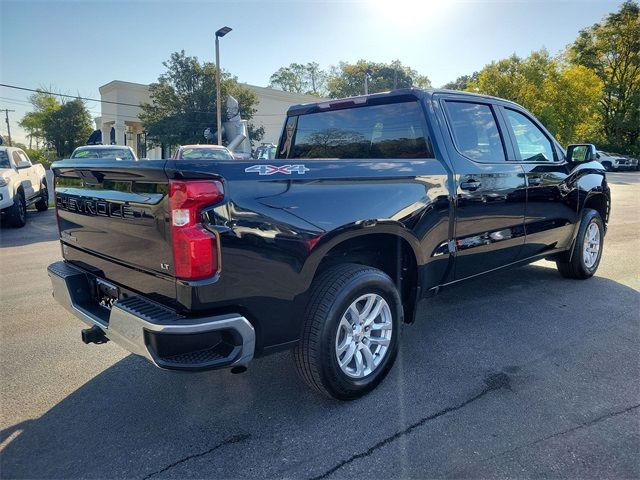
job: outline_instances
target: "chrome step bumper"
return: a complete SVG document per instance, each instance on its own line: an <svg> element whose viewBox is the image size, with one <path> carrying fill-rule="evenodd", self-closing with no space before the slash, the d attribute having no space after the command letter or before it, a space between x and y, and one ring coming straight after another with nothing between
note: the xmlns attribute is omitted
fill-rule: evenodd
<svg viewBox="0 0 640 480"><path fill-rule="evenodd" d="M252 360L255 349L255 330L247 319L239 314L230 314L196 318L188 318L178 314L172 310L140 296L132 296L115 301L110 310L98 304L94 287L96 277L62 260L49 265L48 272L53 288L53 295L58 302L87 325L100 327L104 332L106 337L130 352L144 357L160 368L179 370L204 370L237 366L245 366Z"/></svg>

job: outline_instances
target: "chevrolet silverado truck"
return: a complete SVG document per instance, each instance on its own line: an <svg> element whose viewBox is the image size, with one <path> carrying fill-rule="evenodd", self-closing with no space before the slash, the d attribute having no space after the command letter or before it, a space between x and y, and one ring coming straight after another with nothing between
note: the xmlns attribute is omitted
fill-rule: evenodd
<svg viewBox="0 0 640 480"><path fill-rule="evenodd" d="M599 266L610 208L610 193L603 167L597 160L594 145L570 145L566 151L526 109L506 100L460 92L408 89L289 108L275 159L242 161L151 160L147 161L66 160L55 163L57 217L64 260L48 266L55 298L89 327L81 332L85 344L111 340L163 369L195 371L228 367L233 372L244 371L253 358L290 348L300 377L320 393L339 399L354 399L373 389L389 372L398 351L402 327L415 321L418 301L466 279L543 259L555 260L561 276L576 279L591 278Z"/></svg>
<svg viewBox="0 0 640 480"><path fill-rule="evenodd" d="M16 147L0 146L0 214L11 226L19 228L25 226L27 218L26 214L28 206L33 204L38 211L47 211L49 204L49 196L45 168L40 164L33 164L25 152L21 149Z"/></svg>

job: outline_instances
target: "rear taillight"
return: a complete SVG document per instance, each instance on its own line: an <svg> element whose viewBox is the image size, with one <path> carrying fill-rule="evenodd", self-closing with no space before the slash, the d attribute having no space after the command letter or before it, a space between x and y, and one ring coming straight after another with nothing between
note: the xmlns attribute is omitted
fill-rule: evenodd
<svg viewBox="0 0 640 480"><path fill-rule="evenodd" d="M220 201L224 196L222 183L214 180L171 180L170 185L170 192L169 199L175 275L180 279L193 280L210 277L219 271L218 242L216 235L204 228L201 224L201 213L203 209Z"/></svg>

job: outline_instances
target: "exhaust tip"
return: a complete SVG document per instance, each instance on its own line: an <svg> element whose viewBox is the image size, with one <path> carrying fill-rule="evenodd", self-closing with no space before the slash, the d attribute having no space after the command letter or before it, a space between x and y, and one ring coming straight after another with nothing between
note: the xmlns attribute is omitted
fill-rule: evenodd
<svg viewBox="0 0 640 480"><path fill-rule="evenodd" d="M231 369L231 373L234 374L239 374L243 373L247 371L247 367L245 366L236 366Z"/></svg>

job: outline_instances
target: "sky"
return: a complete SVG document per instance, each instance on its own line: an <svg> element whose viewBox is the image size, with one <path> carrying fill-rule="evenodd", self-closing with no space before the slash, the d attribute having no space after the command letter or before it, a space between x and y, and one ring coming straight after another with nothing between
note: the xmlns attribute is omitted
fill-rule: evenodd
<svg viewBox="0 0 640 480"><path fill-rule="evenodd" d="M243 82L266 87L272 74L283 65L315 61L325 69L341 61L354 62L360 59L382 62L398 60L430 78L435 87L480 69L487 64L515 53L524 56L543 47L556 55L575 39L579 31L618 9L623 0L323 0L221 1L139 0L0 0L0 83L30 88L51 88L58 92L99 99L99 87L113 80L151 84L163 71L162 63L175 51L183 50L203 61L215 62L214 32L224 25L234 29L221 40L221 65ZM10 122L13 141L25 142L24 134L17 123L29 109L27 93L0 86L0 109L11 109ZM100 116L100 103L87 102L91 116ZM0 123L0 134L7 135L3 117Z"/></svg>

